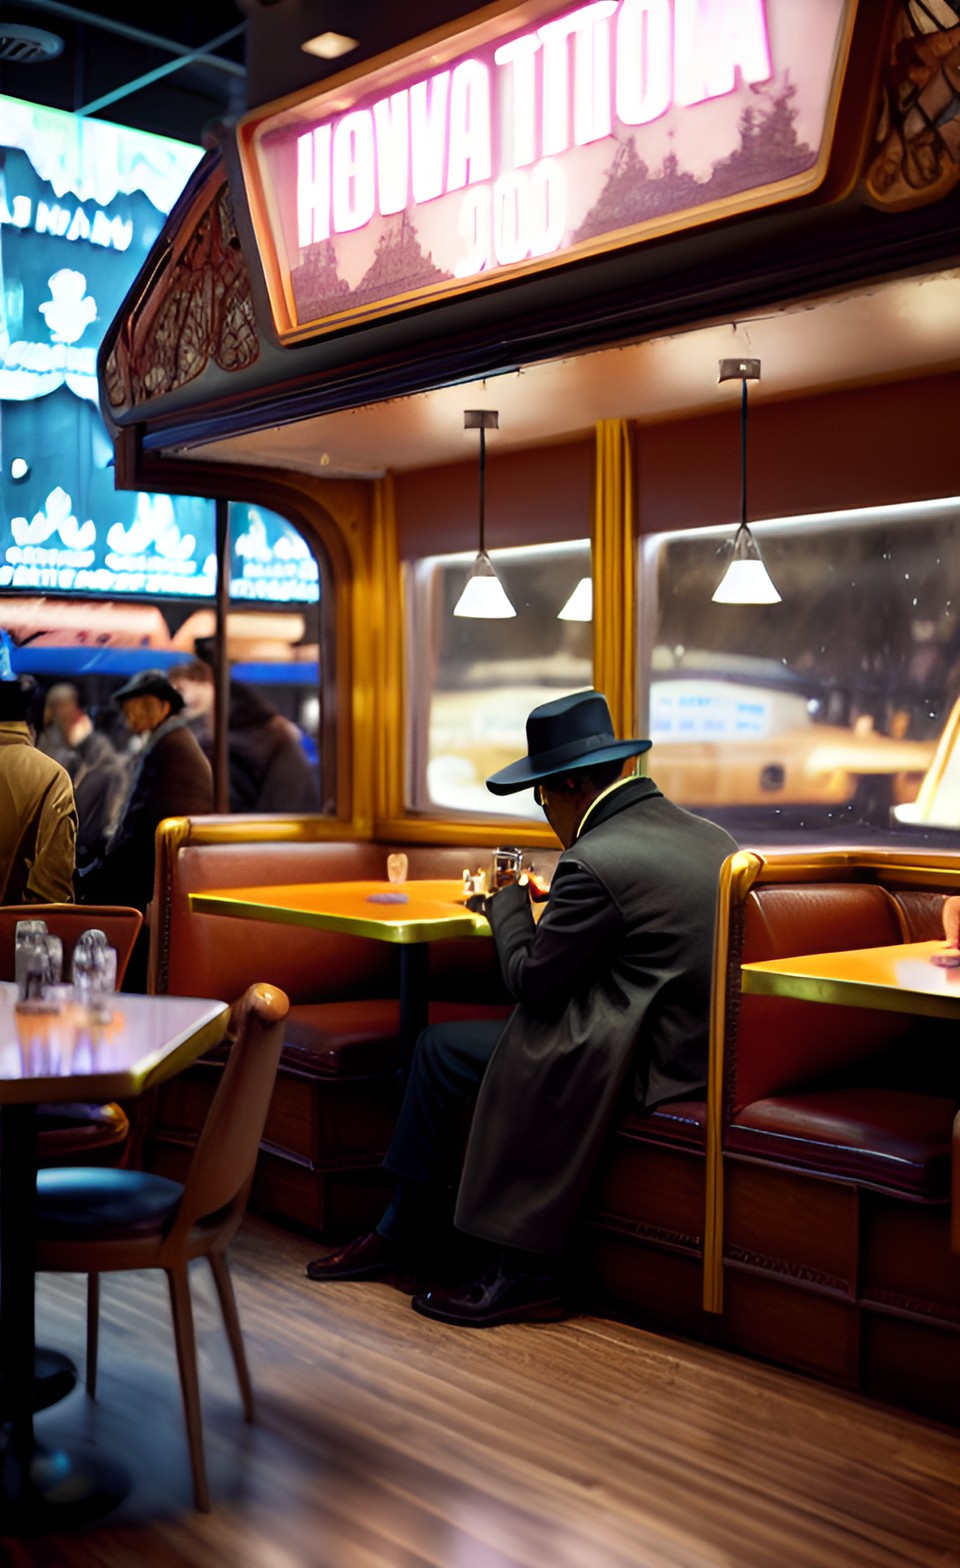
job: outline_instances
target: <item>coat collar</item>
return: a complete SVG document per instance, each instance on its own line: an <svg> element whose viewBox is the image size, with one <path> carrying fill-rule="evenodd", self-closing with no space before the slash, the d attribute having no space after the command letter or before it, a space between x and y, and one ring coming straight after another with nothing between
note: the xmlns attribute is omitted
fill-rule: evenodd
<svg viewBox="0 0 960 1568"><path fill-rule="evenodd" d="M32 747L33 743L32 735L25 721L7 720L0 722L0 744L25 744Z"/></svg>
<svg viewBox="0 0 960 1568"><path fill-rule="evenodd" d="M575 842L594 827L618 814L629 807L649 798L660 797L661 793L651 778L634 776L617 781L600 795L587 810L578 828Z"/></svg>

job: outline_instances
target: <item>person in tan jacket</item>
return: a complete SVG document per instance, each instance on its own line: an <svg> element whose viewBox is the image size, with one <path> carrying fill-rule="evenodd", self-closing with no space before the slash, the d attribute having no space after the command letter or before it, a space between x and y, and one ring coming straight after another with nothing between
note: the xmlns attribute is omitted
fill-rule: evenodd
<svg viewBox="0 0 960 1568"><path fill-rule="evenodd" d="M0 904L74 902L73 882L77 819L72 783L64 767L36 749L26 718L31 691L24 683L9 675L0 679Z"/></svg>

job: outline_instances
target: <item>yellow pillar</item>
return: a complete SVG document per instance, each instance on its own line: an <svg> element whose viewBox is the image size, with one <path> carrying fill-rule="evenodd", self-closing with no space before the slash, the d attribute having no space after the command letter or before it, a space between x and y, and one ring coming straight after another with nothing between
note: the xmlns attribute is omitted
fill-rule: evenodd
<svg viewBox="0 0 960 1568"><path fill-rule="evenodd" d="M636 712L637 601L632 458L629 422L620 418L597 422L592 541L594 677L597 688L606 693L616 733L622 737L635 734Z"/></svg>

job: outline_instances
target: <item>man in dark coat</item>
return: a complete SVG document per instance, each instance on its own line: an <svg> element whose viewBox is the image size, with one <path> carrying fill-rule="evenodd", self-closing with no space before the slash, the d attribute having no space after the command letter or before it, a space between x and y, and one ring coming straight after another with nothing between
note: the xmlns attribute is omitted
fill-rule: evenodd
<svg viewBox="0 0 960 1568"><path fill-rule="evenodd" d="M72 784L64 767L36 749L26 717L32 694L27 678L17 679L11 673L8 650L0 643L0 904L72 902L77 820Z"/></svg>
<svg viewBox="0 0 960 1568"><path fill-rule="evenodd" d="M478 1327L525 1318L547 1319L563 1313L560 1265L603 1142L628 1087L640 1108L702 1091L707 1081L709 1006L716 896L721 863L737 846L722 829L669 803L649 777L621 777L624 760L648 749L649 740L616 741L604 697L584 691L534 709L527 723L528 755L486 781L492 792L505 795L533 785L549 822L564 846L539 923L534 920L528 887L516 882L484 900L506 984L517 1004L505 1026L480 1022L436 1026L421 1034L386 1166L399 1178L395 1196L375 1231L307 1267L313 1279L382 1277L403 1267L441 1210L444 1187L454 1173L463 1108L477 1097L455 1208L456 1228L500 1248L496 1261L482 1278L452 1289L435 1288L413 1298L416 1311L449 1322Z"/></svg>
<svg viewBox="0 0 960 1568"><path fill-rule="evenodd" d="M79 889L84 902L130 904L144 911L153 894L156 828L164 818L213 812L213 783L211 766L180 713L184 700L160 669L140 671L114 694L114 701L122 705L125 720L132 733L146 738L133 762L125 795L114 824L105 839L101 854L83 877Z"/></svg>

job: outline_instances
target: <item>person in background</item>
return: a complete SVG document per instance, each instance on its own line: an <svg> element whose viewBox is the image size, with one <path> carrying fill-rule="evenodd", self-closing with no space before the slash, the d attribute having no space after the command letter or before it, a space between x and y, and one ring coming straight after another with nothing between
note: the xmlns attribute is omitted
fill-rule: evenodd
<svg viewBox="0 0 960 1568"><path fill-rule="evenodd" d="M32 683L13 676L6 642L0 645L0 901L5 904L59 902L72 902L77 819L71 780L62 765L36 749L26 717L32 696Z"/></svg>
<svg viewBox="0 0 960 1568"><path fill-rule="evenodd" d="M213 783L210 765L181 714L184 699L160 669L142 670L114 694L114 701L121 705L127 726L144 743L133 759L125 793L114 824L105 837L99 856L81 873L80 889L83 902L130 904L144 911L153 894L156 828L165 817L211 813L213 809Z"/></svg>
<svg viewBox="0 0 960 1568"><path fill-rule="evenodd" d="M472 1020L430 1027L421 1034L385 1165L397 1180L393 1200L374 1231L307 1265L309 1277L322 1281L403 1274L442 1278L459 1231L498 1250L487 1272L463 1285L424 1291L412 1300L417 1312L446 1322L473 1327L561 1316L572 1231L607 1132L627 1093L639 1109L702 1092L707 1080L709 1007L716 900L720 865L737 846L722 829L671 804L648 777L622 776L624 760L649 749L649 740L617 741L603 694L587 690L535 708L527 721L528 755L486 780L495 795L531 788L563 847L539 923L533 919L530 888L517 881L481 901L497 946L503 978L517 1005L505 1025ZM465 1110L476 1099L459 1183L457 1175ZM456 1191L455 1230L447 1224L447 1194Z"/></svg>
<svg viewBox="0 0 960 1568"><path fill-rule="evenodd" d="M243 683L231 682L228 733L230 810L236 812L311 812L319 810L318 779L302 747L298 728L278 712L253 689ZM215 692L214 671L200 659L170 669L169 678L184 698L184 715L209 760L213 761Z"/></svg>
<svg viewBox="0 0 960 1568"><path fill-rule="evenodd" d="M94 728L93 720L81 705L77 686L67 682L54 684L46 694L43 729L37 742L38 749L60 762L70 774L73 783L78 820L76 859L78 868L87 865L96 856L119 808L126 781L126 766L107 736Z"/></svg>

